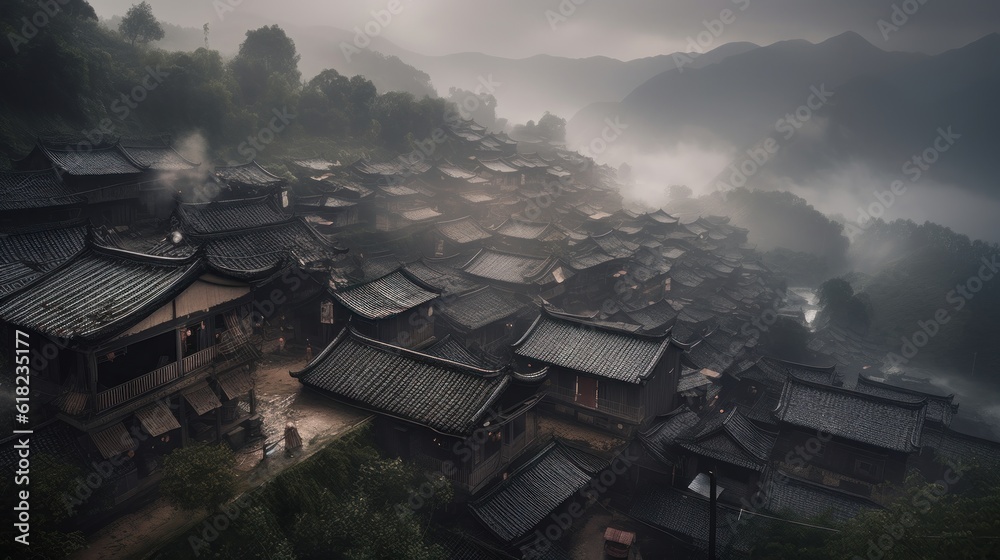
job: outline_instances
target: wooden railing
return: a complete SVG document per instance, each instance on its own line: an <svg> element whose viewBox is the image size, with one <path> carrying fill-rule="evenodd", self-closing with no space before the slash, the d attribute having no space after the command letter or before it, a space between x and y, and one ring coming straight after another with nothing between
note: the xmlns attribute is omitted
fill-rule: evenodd
<svg viewBox="0 0 1000 560"><path fill-rule="evenodd" d="M185 375L212 363L217 354L217 347L213 346L186 357L182 361L174 362L107 390L98 393L96 401L97 413L109 409L141 396L146 393L180 378L182 374L181 365Z"/></svg>
<svg viewBox="0 0 1000 560"><path fill-rule="evenodd" d="M117 386L97 394L96 407L99 412L118 405L140 396L156 388L171 382L179 378L180 374L179 362L174 362Z"/></svg>
<svg viewBox="0 0 1000 560"><path fill-rule="evenodd" d="M644 417L644 410L642 406L633 406L603 398L596 398L596 407L587 406L577 401L575 391L563 387L552 386L546 391L552 396L560 400L574 403L582 407L606 413L621 418L634 421L641 421Z"/></svg>
<svg viewBox="0 0 1000 560"><path fill-rule="evenodd" d="M217 355L217 346L212 346L208 348L197 352L187 357L183 358L183 372L186 374L211 363Z"/></svg>

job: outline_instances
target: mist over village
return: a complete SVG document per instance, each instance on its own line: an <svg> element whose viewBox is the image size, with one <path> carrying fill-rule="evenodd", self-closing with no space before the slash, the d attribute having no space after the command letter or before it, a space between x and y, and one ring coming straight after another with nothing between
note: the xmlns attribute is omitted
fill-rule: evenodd
<svg viewBox="0 0 1000 560"><path fill-rule="evenodd" d="M988 559L1000 556L1000 201L995 168L1000 146L1000 5L967 0L663 0L358 1L285 0L6 0L0 11L0 432L5 559L515 560L808 559L831 560Z"/></svg>

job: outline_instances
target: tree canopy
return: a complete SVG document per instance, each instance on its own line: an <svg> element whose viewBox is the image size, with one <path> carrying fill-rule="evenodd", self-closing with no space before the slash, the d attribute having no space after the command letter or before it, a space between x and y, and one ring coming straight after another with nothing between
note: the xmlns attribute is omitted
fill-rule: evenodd
<svg viewBox="0 0 1000 560"><path fill-rule="evenodd" d="M173 450L164 460L163 477L160 488L161 494L171 502L186 510L194 510L203 508L213 511L235 495L237 478L234 469L235 460L232 451L224 445L207 445L201 444Z"/></svg>
<svg viewBox="0 0 1000 560"><path fill-rule="evenodd" d="M297 90L300 85L301 75L298 68L300 58L294 43L278 25L271 25L248 31L244 40L230 66L243 97L247 104L256 106L273 94L282 90Z"/></svg>
<svg viewBox="0 0 1000 560"><path fill-rule="evenodd" d="M119 33L134 46L138 42L144 44L162 39L165 33L162 27L153 14L152 8L148 2L144 1L139 4L131 6L120 22Z"/></svg>

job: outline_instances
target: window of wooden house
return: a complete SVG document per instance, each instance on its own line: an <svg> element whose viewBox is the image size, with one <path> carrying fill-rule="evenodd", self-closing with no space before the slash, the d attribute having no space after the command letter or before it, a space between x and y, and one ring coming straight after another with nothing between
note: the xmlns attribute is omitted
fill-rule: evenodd
<svg viewBox="0 0 1000 560"><path fill-rule="evenodd" d="M525 433L526 425L526 413L516 417L506 425L507 431L507 441L512 442L523 435Z"/></svg>
<svg viewBox="0 0 1000 560"><path fill-rule="evenodd" d="M869 478L880 478L882 475L882 466L880 461L861 459L855 459L855 473L858 475Z"/></svg>

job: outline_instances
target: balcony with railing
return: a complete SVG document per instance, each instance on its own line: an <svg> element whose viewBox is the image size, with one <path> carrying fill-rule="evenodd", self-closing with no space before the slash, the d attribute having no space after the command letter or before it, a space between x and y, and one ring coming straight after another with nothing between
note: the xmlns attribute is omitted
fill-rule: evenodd
<svg viewBox="0 0 1000 560"><path fill-rule="evenodd" d="M623 403L605 398L597 397L595 401L595 406L589 406L582 403L577 399L577 395L574 390L556 386L552 386L547 389L547 393L552 397L560 401L573 403L580 407L605 413L628 421L639 422L644 418L644 407L629 405Z"/></svg>
<svg viewBox="0 0 1000 560"><path fill-rule="evenodd" d="M171 383L186 375L194 372L211 364L217 355L217 347L213 346L186 357L179 361L173 362L114 387L97 393L95 407L97 412L102 412L144 395L158 388Z"/></svg>

